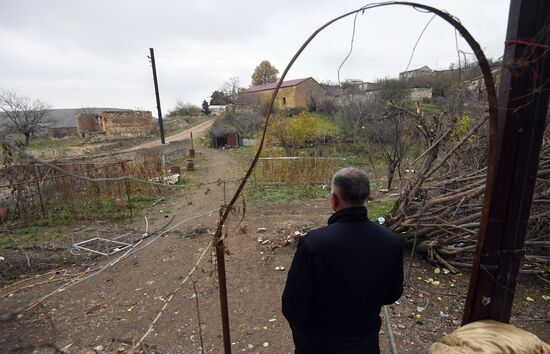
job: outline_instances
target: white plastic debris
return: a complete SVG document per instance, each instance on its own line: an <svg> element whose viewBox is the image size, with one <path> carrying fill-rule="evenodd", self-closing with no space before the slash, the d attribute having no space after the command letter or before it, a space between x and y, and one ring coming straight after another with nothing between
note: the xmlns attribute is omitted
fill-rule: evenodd
<svg viewBox="0 0 550 354"><path fill-rule="evenodd" d="M269 343L268 342L264 342L263 345L263 347L268 347L269 345Z"/></svg>
<svg viewBox="0 0 550 354"><path fill-rule="evenodd" d="M257 232L260 233L266 232L268 230L264 227L261 227L257 229Z"/></svg>
<svg viewBox="0 0 550 354"><path fill-rule="evenodd" d="M2 256L0 256L0 261L4 261L6 259Z"/></svg>
<svg viewBox="0 0 550 354"><path fill-rule="evenodd" d="M377 218L378 223L381 225L383 225L385 222L385 218L381 216Z"/></svg>

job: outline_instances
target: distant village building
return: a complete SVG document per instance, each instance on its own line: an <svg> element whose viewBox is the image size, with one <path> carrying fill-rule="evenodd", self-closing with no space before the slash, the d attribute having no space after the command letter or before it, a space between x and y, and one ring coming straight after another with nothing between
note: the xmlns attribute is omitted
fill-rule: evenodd
<svg viewBox="0 0 550 354"><path fill-rule="evenodd" d="M381 87L382 86L378 83L370 82L362 82L359 86L362 90L366 92L371 91L375 91L380 89Z"/></svg>
<svg viewBox="0 0 550 354"><path fill-rule="evenodd" d="M76 135L76 131L77 131L75 127L48 127L46 128L47 134L47 136L55 138L62 138Z"/></svg>
<svg viewBox="0 0 550 354"><path fill-rule="evenodd" d="M152 112L148 111L120 110L121 111L105 111L100 114L79 113L76 118L77 134L83 137L92 134L103 133L112 136L123 136L128 137L143 136L147 136L151 134L153 130Z"/></svg>
<svg viewBox="0 0 550 354"><path fill-rule="evenodd" d="M284 81L281 86L276 98L276 105L280 108L307 108L319 101L324 94L323 88L317 81L310 77L306 78ZM269 103L276 87L278 83L271 83L269 84L255 85L240 93L239 96L239 101L245 104L260 105Z"/></svg>
<svg viewBox="0 0 550 354"><path fill-rule="evenodd" d="M399 79L407 81L411 80L422 79L427 79L431 78L433 72L432 69L427 66L423 66L423 67L417 69L401 72L399 74Z"/></svg>

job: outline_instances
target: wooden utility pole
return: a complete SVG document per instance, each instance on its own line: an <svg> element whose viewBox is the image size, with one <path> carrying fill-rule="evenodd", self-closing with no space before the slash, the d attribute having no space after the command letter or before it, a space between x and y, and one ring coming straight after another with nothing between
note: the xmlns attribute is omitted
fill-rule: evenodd
<svg viewBox="0 0 550 354"><path fill-rule="evenodd" d="M550 86L550 0L511 0L498 101L496 148L493 155L488 158L494 172L488 175L477 247L462 324L485 319L509 322L519 269L524 255L524 244L538 167L539 157L547 116Z"/></svg>
<svg viewBox="0 0 550 354"><path fill-rule="evenodd" d="M165 145L165 139L163 123L160 100L158 85L157 75L156 70L156 66L154 54L154 49L150 47L150 56L148 57L151 61L152 65L153 78L154 82L155 91L157 106L158 117L159 123L160 134L161 144Z"/></svg>

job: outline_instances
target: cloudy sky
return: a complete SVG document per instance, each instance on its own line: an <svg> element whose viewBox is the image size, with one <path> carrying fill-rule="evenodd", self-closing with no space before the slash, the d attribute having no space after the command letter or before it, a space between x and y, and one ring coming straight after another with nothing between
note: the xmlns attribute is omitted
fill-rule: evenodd
<svg viewBox="0 0 550 354"><path fill-rule="evenodd" d="M2 0L0 15L0 89L15 89L19 94L40 98L57 108L104 107L137 108L156 111L151 69L147 56L149 48L153 47L155 52L163 112L171 108L177 99L198 105L231 77L238 77L242 87L249 87L253 69L263 58L271 61L281 72L305 39L318 27L332 18L367 4L360 1L279 0L275 1L230 0L77 0ZM358 16L353 52L341 71L341 79L360 79L366 81L395 76L406 68L415 42L431 15L401 5L370 10ZM488 57L497 58L502 55L510 0L421 0L419 2L438 7L458 17L478 41ZM287 79L313 76L318 82L337 81L338 66L350 49L353 20L352 15L326 29L309 46L288 74ZM417 47L410 69L427 65L434 69L444 69L457 60L454 29L436 17L430 24ZM460 37L458 43L460 51L472 52Z"/></svg>

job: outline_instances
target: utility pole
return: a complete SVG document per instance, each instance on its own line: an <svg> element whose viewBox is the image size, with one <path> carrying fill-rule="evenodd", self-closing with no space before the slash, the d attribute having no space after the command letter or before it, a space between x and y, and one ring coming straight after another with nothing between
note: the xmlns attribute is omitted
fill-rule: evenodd
<svg viewBox="0 0 550 354"><path fill-rule="evenodd" d="M160 134L161 144L165 145L165 140L163 122L160 100L157 77L155 60L154 53L154 49L150 47L150 56L148 56L152 64L152 68L153 76L155 91L157 106L157 108L159 123Z"/></svg>
<svg viewBox="0 0 550 354"><path fill-rule="evenodd" d="M475 258L463 318L463 324L485 319L509 323L519 269L524 256L524 243L532 201L549 100L550 82L550 0L511 0L498 101L496 150L489 158L490 168L495 169L488 176Z"/></svg>

